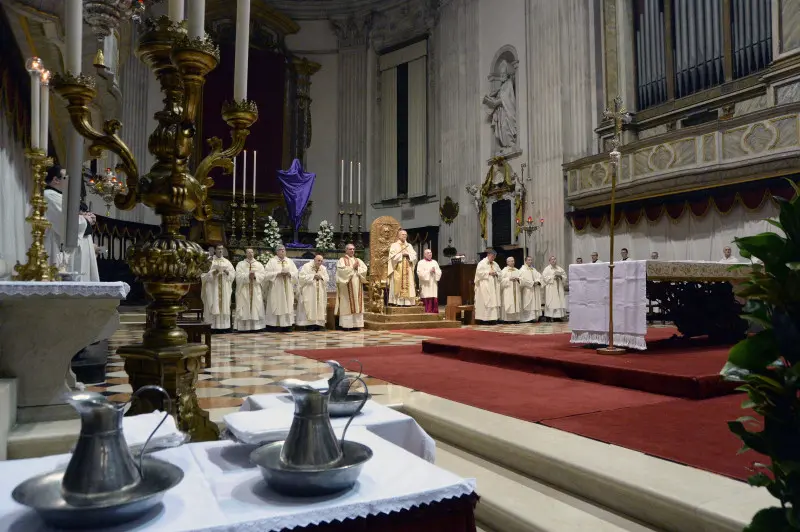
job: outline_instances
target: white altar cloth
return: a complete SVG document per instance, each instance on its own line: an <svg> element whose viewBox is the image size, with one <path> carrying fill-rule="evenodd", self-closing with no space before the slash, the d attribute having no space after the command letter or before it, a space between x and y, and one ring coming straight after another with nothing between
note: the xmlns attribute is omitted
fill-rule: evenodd
<svg viewBox="0 0 800 532"><path fill-rule="evenodd" d="M247 397L239 412L228 414L223 418L228 429L236 439L244 443L255 444L282 440L286 438L293 419L294 405L289 394L259 394ZM435 442L417 423L413 418L369 399L360 414L352 420L351 428L359 426L367 428L371 432L423 459L433 463L435 459ZM331 418L334 429L340 429L344 427L349 418Z"/></svg>
<svg viewBox="0 0 800 532"><path fill-rule="evenodd" d="M367 444L374 452L373 458L365 464L356 486L351 490L335 496L302 499L280 496L267 487L258 469L249 463L249 453L256 447L225 441L192 444L158 452L152 455L180 466L185 474L183 481L164 496L163 506L139 520L103 532L162 531L265 532L399 511L471 494L475 491L475 480L461 478L415 456L360 427L348 431L348 439ZM34 512L14 502L10 495L14 487L27 478L67 465L69 455L58 455L35 459L0 462L0 532L48 532L54 529L46 527Z"/></svg>
<svg viewBox="0 0 800 532"><path fill-rule="evenodd" d="M574 264L569 266L569 325L572 332L570 343L607 345L609 318L608 312L609 266L607 262L600 264ZM647 261L642 260L614 262L614 346L646 350L645 338L647 327L646 319L647 305L646 293Z"/></svg>

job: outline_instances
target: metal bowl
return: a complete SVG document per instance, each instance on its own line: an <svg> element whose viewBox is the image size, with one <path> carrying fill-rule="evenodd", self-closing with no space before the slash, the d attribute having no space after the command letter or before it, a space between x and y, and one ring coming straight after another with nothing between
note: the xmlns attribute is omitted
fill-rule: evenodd
<svg viewBox="0 0 800 532"><path fill-rule="evenodd" d="M310 470L291 469L281 462L281 451L284 441L268 444L257 449L251 453L250 458L251 462L258 466L266 482L274 491L284 495L301 497L325 495L347 490L353 487L360 473L363 466L373 455L372 450L365 445L351 441L343 441L343 459L337 466L327 469Z"/></svg>
<svg viewBox="0 0 800 532"><path fill-rule="evenodd" d="M12 497L16 502L34 509L46 523L55 528L68 529L85 529L107 527L131 521L141 517L161 502L165 492L181 482L185 474L180 467L164 461L149 457L142 460L143 477L140 483L114 501L92 506L74 506L66 502L62 494L62 481L65 470L60 470L37 476L27 480L16 487L12 493Z"/></svg>
<svg viewBox="0 0 800 532"><path fill-rule="evenodd" d="M360 412L364 399L364 393L355 392L353 393L349 393L343 400L337 401L329 400L328 407L330 417L350 417ZM371 395L367 394L367 400L371 399Z"/></svg>
<svg viewBox="0 0 800 532"><path fill-rule="evenodd" d="M58 275L61 281L70 282L75 282L80 280L81 272L59 272Z"/></svg>

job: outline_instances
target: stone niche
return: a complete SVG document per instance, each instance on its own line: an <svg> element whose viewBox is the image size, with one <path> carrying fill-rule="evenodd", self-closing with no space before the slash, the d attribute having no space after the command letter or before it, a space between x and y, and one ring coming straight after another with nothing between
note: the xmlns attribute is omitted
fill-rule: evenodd
<svg viewBox="0 0 800 532"><path fill-rule="evenodd" d="M488 158L502 157L506 159L514 158L522 153L519 144L519 122L517 72L519 64L517 51L512 45L505 45L496 52L491 64L491 68L488 78L490 85L489 93L484 96L482 102L487 113L487 120L492 130L492 150Z"/></svg>

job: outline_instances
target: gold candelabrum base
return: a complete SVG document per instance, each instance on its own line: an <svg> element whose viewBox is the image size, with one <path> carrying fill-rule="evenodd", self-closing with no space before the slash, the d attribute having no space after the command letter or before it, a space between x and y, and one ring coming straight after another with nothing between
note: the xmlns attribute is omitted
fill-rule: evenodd
<svg viewBox="0 0 800 532"><path fill-rule="evenodd" d="M13 279L21 281L53 281L58 279L58 269L49 263L47 253L44 247L44 236L46 231L51 225L45 216L47 205L43 192L47 168L53 165L52 158L47 157L43 150L26 150L25 155L30 161L32 169L33 187L30 203L32 207L30 215L25 219L32 227L32 242L26 254L28 261L24 265L17 262L15 268L16 274Z"/></svg>
<svg viewBox="0 0 800 532"><path fill-rule="evenodd" d="M178 316L183 308L182 299L191 287L210 266L210 259L201 246L179 234L182 216L191 212L200 221L210 218L211 208L207 191L214 184L208 173L216 167L229 174L233 168L232 158L242 151L249 129L258 117L257 106L250 101L229 102L223 105L222 116L231 129L231 144L226 150L218 137L207 139L211 151L197 166L194 175L189 172L188 161L192 152L197 118L206 75L219 64L219 50L208 38L188 39L185 27L162 17L144 22L136 54L156 75L164 95L164 108L154 114L157 125L149 137L148 146L156 161L147 173L140 176L136 161L131 151L118 135L121 125L117 120L106 121L101 132L92 126L89 106L96 96L93 79L69 73L55 77L51 85L66 102L72 125L88 141L90 156L99 157L105 149L117 154L122 162L118 167L126 176L127 192L115 196L116 208L130 210L139 202L153 208L162 219L160 235L151 241L137 243L128 253L128 264L153 301L148 307L148 323L141 343L122 347L116 352L123 358L133 391L150 384L158 384L166 389L177 408L176 415L180 429L189 433L193 441L218 440L219 430L199 406L196 394L197 377L209 348L204 345L187 343L187 333L178 326ZM166 408L162 398L145 392L129 411L130 415Z"/></svg>

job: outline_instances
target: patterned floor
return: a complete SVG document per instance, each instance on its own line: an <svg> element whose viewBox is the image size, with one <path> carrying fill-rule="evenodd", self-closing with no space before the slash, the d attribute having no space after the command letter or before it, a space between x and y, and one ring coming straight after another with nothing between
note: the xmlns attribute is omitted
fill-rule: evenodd
<svg viewBox="0 0 800 532"><path fill-rule="evenodd" d="M307 349L329 349L353 347L414 345L429 337L396 332L374 331L345 332L341 331L323 331L319 332L228 334L212 336L212 364L199 378L197 394L200 406L210 412L212 419L217 420L223 415L238 408L246 397L253 394L283 392L275 383L287 377L312 380L328 377L331 371L324 363L287 353L288 350ZM116 401L127 401L131 391L121 358L114 354L109 359L106 383L87 386L88 390L100 392ZM469 327L474 329L515 334L551 334L568 332L567 323L543 323L539 324L513 324ZM397 401L408 389L370 377L365 380L376 400L388 404ZM142 329L126 328L118 330L111 340L111 349L115 352L119 346L141 341Z"/></svg>

